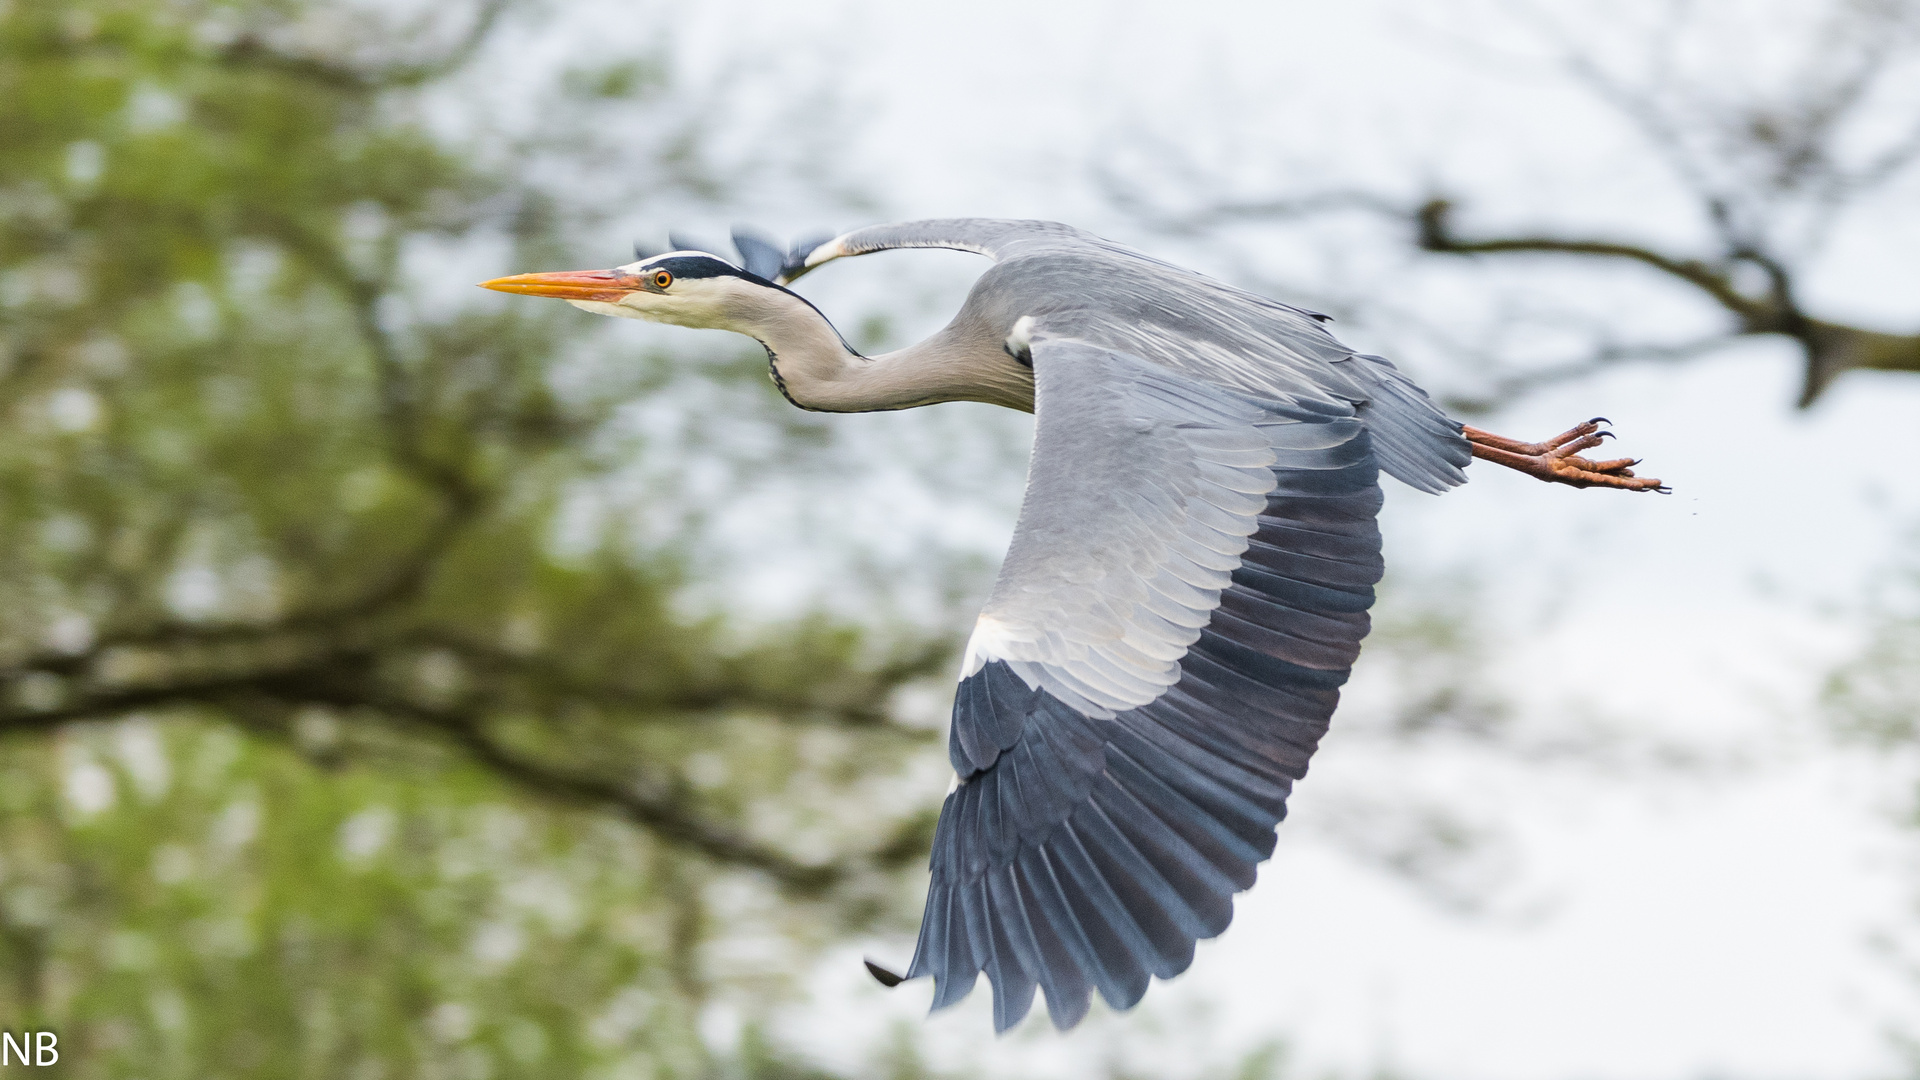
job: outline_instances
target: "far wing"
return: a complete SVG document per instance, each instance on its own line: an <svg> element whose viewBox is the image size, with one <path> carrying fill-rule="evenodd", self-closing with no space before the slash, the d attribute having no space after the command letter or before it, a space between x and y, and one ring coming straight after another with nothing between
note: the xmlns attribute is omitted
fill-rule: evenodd
<svg viewBox="0 0 1920 1080"><path fill-rule="evenodd" d="M974 252L1000 261L1021 248L1066 243L1104 243L1091 234L1057 222L1012 219L954 218L883 224L855 230L814 247L797 266L778 279L784 284L833 259L899 248L941 248Z"/></svg>
<svg viewBox="0 0 1920 1080"><path fill-rule="evenodd" d="M1055 1024L1067 1028L1084 1015L1093 988L1118 1009L1138 1001L1151 976L1170 977L1188 966L1196 939L1218 935L1230 921L1232 894L1248 887L1274 844L1273 829L1330 716L1368 623L1365 612L1380 574L1377 468L1365 426L1341 405L1260 399L1182 377L1127 355L1044 335L1034 341L1037 432L1026 498L1008 557L972 639L954 710L949 755L962 781L944 805L935 840L929 896L910 977L935 976L937 1008L961 999L983 969L995 987L996 1026L1004 1030L1026 1014L1036 985L1045 990Z"/></svg>

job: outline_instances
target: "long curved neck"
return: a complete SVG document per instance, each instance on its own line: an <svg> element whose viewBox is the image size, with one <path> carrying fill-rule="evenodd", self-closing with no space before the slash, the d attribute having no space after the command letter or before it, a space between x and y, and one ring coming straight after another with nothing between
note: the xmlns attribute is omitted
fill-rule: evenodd
<svg viewBox="0 0 1920 1080"><path fill-rule="evenodd" d="M1031 373L999 348L999 340L975 340L983 335L960 330L957 322L924 342L872 358L855 353L820 311L792 292L762 289L729 305L725 328L756 338L768 351L772 378L785 396L799 408L833 412L886 411L957 400L980 401L1031 412L1033 396Z"/></svg>

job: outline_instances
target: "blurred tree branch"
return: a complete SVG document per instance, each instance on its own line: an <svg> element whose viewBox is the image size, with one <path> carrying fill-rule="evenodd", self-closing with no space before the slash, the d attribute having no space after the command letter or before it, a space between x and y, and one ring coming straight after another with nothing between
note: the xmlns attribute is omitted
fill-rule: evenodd
<svg viewBox="0 0 1920 1080"><path fill-rule="evenodd" d="M1732 315L1732 325L1724 335L1684 344L1598 352L1585 362L1569 365L1551 374L1505 380L1502 390L1509 395L1545 382L1584 375L1625 360L1692 357L1738 336L1777 334L1790 338L1800 347L1805 365L1798 407L1809 408L1840 374L1850 370L1920 371L1920 334L1896 334L1809 316L1795 296L1799 270L1764 250L1732 243L1710 260L1686 257L1623 241L1536 235L1518 235L1463 238L1453 230L1451 200L1433 197L1407 215L1416 225L1418 247L1431 253L1456 255L1553 254L1640 263L1693 288ZM1764 291L1743 291L1735 282L1735 272L1744 263L1764 272Z"/></svg>
<svg viewBox="0 0 1920 1080"><path fill-rule="evenodd" d="M1531 229L1462 230L1457 221L1460 196L1442 190L1417 201L1360 188L1249 198L1190 194L1213 185L1190 169L1181 175L1182 208L1170 209L1135 182L1103 176L1110 202L1146 225L1167 234L1226 244L1225 230L1236 225L1305 221L1354 212L1402 226L1414 249L1436 255L1480 259L1559 258L1645 267L1714 306L1725 319L1724 331L1682 342L1600 343L1588 355L1542 368L1514 368L1485 355L1476 358L1491 369L1489 390L1456 403L1467 408L1490 408L1541 385L1576 378L1627 362L1685 360L1746 336L1782 336L1796 343L1803 361L1799 408L1811 407L1840 375L1855 369L1920 373L1920 332L1871 327L1811 312L1802 298L1806 281L1838 215L1903 175L1920 159L1920 123L1905 119L1888 132L1872 113L1878 91L1912 75L1920 55L1920 6L1905 0L1830 4L1794 78L1776 95L1729 96L1709 76L1690 82L1676 57L1695 13L1694 5L1673 2L1642 44L1644 72L1624 76L1607 67L1581 34L1534 8L1519 9L1558 55L1561 70L1627 119L1676 176L1704 222L1708 246L1696 251L1615 236Z"/></svg>
<svg viewBox="0 0 1920 1080"><path fill-rule="evenodd" d="M572 220L558 195L508 167L485 167L418 119L419 93L468 64L504 27L511 0L434 11L416 25L365 24L323 48L301 44L306 3L187 3L171 6L0 7L0 411L9 422L0 446L0 737L24 737L135 714L216 717L322 760L379 763L411 746L450 753L544 800L607 811L714 863L759 871L796 894L818 894L862 866L898 866L919 853L927 822L915 815L865 848L801 860L739 822L758 791L704 790L686 778L701 753L721 753L745 770L781 749L780 729L859 732L869 758L926 740L890 716L889 695L945 664L950 643L908 632L877 648L860 629L820 617L792 620L740 644L724 621L676 613L677 553L637 543L615 522L559 553L565 508L610 467L601 443L620 406L649 376L644 361L563 395L555 375L593 325L520 306L421 312L402 257L428 241L509 240L518 260L554 257ZM684 118L670 117L647 190L709 192ZM300 717L323 713L361 734L316 748L303 741ZM596 90L601 106L664 92L662 79L631 79ZM770 737L731 744L719 728L757 723Z"/></svg>
<svg viewBox="0 0 1920 1080"><path fill-rule="evenodd" d="M128 715L200 707L248 719L250 729L285 738L292 736L286 718L302 707L320 706L359 714L365 722L419 730L536 796L616 813L669 841L722 863L759 870L800 893L816 893L840 880L862 858L889 869L922 854L919 843L906 847L892 837L866 856L831 864L804 864L700 812L685 785L664 775L622 780L600 768L557 759L501 735L496 713L517 706L539 714L580 707L613 708L679 725L749 711L866 729L890 725L873 693L898 681L923 676L947 660L945 642L875 671L867 693L837 701L796 693L789 687L744 685L733 678L653 692L607 680L584 679L547 657L514 655L433 633L409 642L373 642L343 648L355 621L378 611L304 620L298 631L285 624L210 627L170 624L143 635L121 635L77 655L45 654L0 670L0 692L36 700L0 707L0 737ZM454 704L434 704L389 670L407 647L427 649L426 656L458 655L481 680ZM900 834L917 838L925 829L917 819L904 824ZM238 663L232 647L244 643L248 649Z"/></svg>
<svg viewBox="0 0 1920 1080"><path fill-rule="evenodd" d="M217 58L223 63L311 81L330 88L352 90L378 90L416 87L444 77L466 66L490 37L515 0L482 0L463 32L437 56L399 61L383 60L368 64L347 63L319 56L277 49L260 35L244 32L220 51ZM431 16L425 16L413 27L393 27L394 40L413 40L430 31Z"/></svg>

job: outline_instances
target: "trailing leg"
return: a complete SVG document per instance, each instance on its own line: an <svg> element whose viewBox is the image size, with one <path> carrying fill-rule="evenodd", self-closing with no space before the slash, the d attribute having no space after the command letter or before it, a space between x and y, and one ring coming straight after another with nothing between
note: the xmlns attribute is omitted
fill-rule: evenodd
<svg viewBox="0 0 1920 1080"><path fill-rule="evenodd" d="M1601 429L1606 418L1594 418L1544 442L1528 443L1503 437L1468 426L1463 429L1475 456L1547 481L1576 487L1603 486L1627 490L1671 492L1658 478L1637 477L1631 467L1639 463L1638 459L1626 458L1595 461L1578 456L1580 451L1598 447L1612 432Z"/></svg>

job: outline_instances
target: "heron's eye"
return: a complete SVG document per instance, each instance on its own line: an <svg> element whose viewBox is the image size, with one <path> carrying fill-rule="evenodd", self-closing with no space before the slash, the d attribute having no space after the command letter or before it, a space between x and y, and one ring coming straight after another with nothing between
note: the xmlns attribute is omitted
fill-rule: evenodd
<svg viewBox="0 0 1920 1080"><path fill-rule="evenodd" d="M652 279L653 283L657 288L665 289L673 283L674 279L673 275L669 272L665 270L660 270L655 272Z"/></svg>

